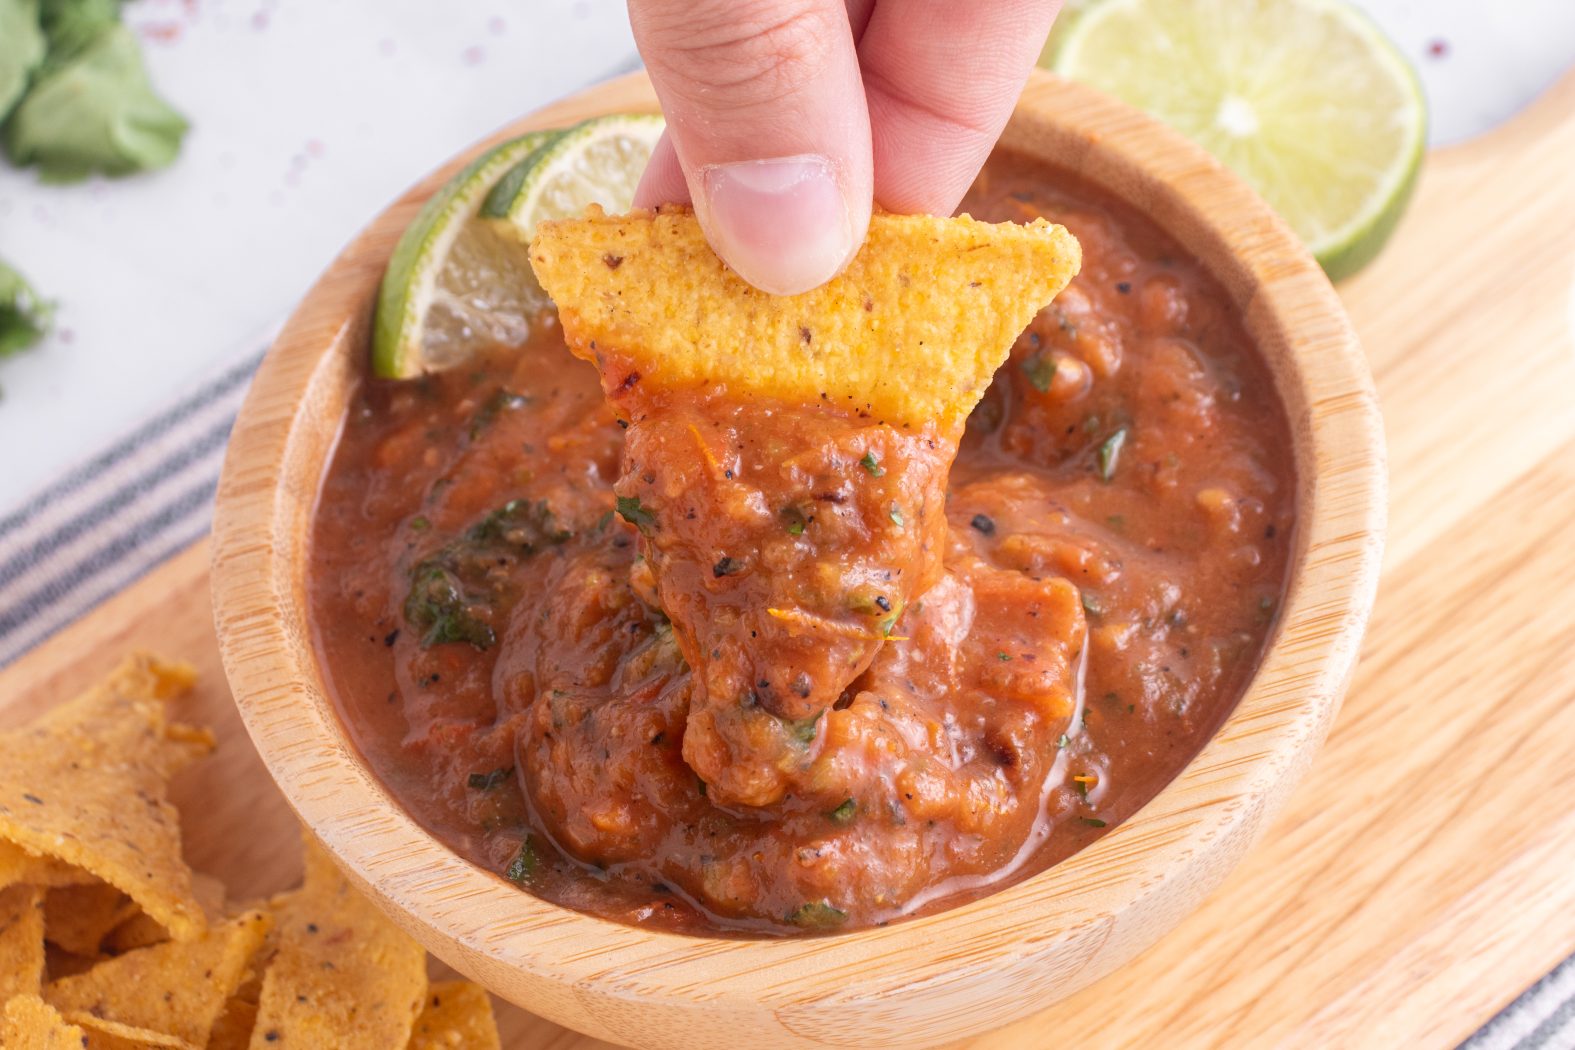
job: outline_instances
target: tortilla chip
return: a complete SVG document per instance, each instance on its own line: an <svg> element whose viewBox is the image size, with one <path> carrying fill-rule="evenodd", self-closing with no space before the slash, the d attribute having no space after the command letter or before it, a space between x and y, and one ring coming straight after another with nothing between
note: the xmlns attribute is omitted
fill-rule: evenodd
<svg viewBox="0 0 1575 1050"><path fill-rule="evenodd" d="M141 908L180 939L199 937L207 924L192 890L190 871L181 857L178 816L166 796L166 777L208 748L212 734L167 723L164 701L190 688L194 672L185 664L168 664L143 653L127 658L104 682L21 729L0 735L0 838L79 867L126 892Z"/></svg>
<svg viewBox="0 0 1575 1050"><path fill-rule="evenodd" d="M109 955L117 955L169 941L169 933L163 926L144 912L138 911L114 928L104 940L102 946ZM210 923L218 922L226 917L227 892L222 882L213 876L193 871L193 891Z"/></svg>
<svg viewBox="0 0 1575 1050"><path fill-rule="evenodd" d="M601 367L609 393L630 380L675 388L723 381L734 391L762 394L790 403L833 402L899 426L960 424L980 398L1018 335L1080 269L1080 246L1066 230L1039 219L1027 225L879 214L871 219L867 241L843 273L818 289L794 296L771 296L756 290L727 268L709 247L690 208L666 207L612 218L592 207L585 218L540 223L530 249L532 267L557 307L570 348Z"/></svg>
<svg viewBox="0 0 1575 1050"><path fill-rule="evenodd" d="M81 1029L69 1024L55 1011L35 995L20 995L7 1001L0 1016L0 1045L10 1050L80 1050L88 1041Z"/></svg>
<svg viewBox="0 0 1575 1050"><path fill-rule="evenodd" d="M45 988L44 998L73 1023L102 1029L105 1021L173 1036L182 1044L202 1048L219 1015L247 973L248 964L263 941L272 919L263 911L251 911L210 929L198 940L155 945L102 962L85 973L55 981Z"/></svg>
<svg viewBox="0 0 1575 1050"><path fill-rule="evenodd" d="M17 995L36 995L40 993L45 966L43 891L36 887L25 885L15 885L0 890L0 1005Z"/></svg>
<svg viewBox="0 0 1575 1050"><path fill-rule="evenodd" d="M180 1045L159 1034L116 1026L114 1033L82 1028L68 1022L50 1006L34 995L23 995L11 999L0 1013L0 1044L8 1050L147 1050Z"/></svg>
<svg viewBox="0 0 1575 1050"><path fill-rule="evenodd" d="M238 997L229 1000L214 1025L205 1050L247 1050L255 1025L258 1009L257 1004Z"/></svg>
<svg viewBox="0 0 1575 1050"><path fill-rule="evenodd" d="M0 889L20 882L40 887L64 886L95 881L91 874L54 858L35 854L11 842L0 840Z"/></svg>
<svg viewBox="0 0 1575 1050"><path fill-rule="evenodd" d="M138 911L135 903L119 888L102 882L87 885L63 887L50 890L45 899L45 936L48 941L71 953L86 956L97 956L107 933Z"/></svg>
<svg viewBox="0 0 1575 1050"><path fill-rule="evenodd" d="M417 1021L408 1046L409 1050L450 1050L461 1047L471 1050L502 1050L490 999L485 989L466 981L434 982L429 988L425 1005Z"/></svg>
<svg viewBox="0 0 1575 1050"><path fill-rule="evenodd" d="M84 1034L82 1046L91 1050L202 1050L173 1036L119 1023L86 1016L66 1019L80 1027Z"/></svg>
<svg viewBox="0 0 1575 1050"><path fill-rule="evenodd" d="M372 902L359 894L315 841L305 835L305 884L281 903L279 948L264 976L255 1035L285 1047L335 1047L339 1050L384 1050L405 1045L424 1002L427 984L425 950L390 922Z"/></svg>

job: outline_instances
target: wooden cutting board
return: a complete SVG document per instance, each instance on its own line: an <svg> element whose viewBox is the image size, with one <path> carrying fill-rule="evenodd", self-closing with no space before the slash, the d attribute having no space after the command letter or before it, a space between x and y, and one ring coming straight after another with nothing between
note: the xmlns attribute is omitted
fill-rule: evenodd
<svg viewBox="0 0 1575 1050"><path fill-rule="evenodd" d="M971 1050L1161 1046L1451 1047L1575 949L1575 440L1575 73L1518 118L1490 135L1431 155L1410 214L1382 258L1340 289L1371 358L1387 421L1393 503L1385 576L1356 682L1326 748L1285 812L1218 892L1155 947L1127 967L1043 1014L965 1044ZM75 691L136 645L195 661L204 677L188 716L214 725L222 741L217 755L176 782L190 859L246 896L287 886L299 871L291 815L253 752L230 702L212 635L205 544L196 545L0 673L0 725L13 725ZM584 1050L605 1045L503 1005L505 1046Z"/></svg>

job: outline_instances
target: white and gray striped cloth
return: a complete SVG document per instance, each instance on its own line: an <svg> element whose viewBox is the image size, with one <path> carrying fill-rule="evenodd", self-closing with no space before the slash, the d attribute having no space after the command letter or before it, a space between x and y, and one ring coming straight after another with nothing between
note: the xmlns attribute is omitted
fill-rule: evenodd
<svg viewBox="0 0 1575 1050"><path fill-rule="evenodd" d="M262 352L254 349L191 388L154 417L0 520L0 667L206 534L211 522L212 503L228 434ZM1575 961L1572 957L1534 985L1463 1044L1460 1050L1575 1050Z"/></svg>
<svg viewBox="0 0 1575 1050"><path fill-rule="evenodd" d="M180 395L170 406L0 519L0 667L6 664L205 534L210 527L213 499L227 438L262 351L254 349Z"/></svg>

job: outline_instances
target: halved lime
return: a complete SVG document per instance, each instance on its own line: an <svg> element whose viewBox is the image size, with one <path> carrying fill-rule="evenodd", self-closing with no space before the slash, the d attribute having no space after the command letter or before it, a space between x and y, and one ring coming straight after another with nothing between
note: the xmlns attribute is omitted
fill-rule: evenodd
<svg viewBox="0 0 1575 1050"><path fill-rule="evenodd" d="M602 205L608 212L622 212L630 208L634 192L655 145L666 124L661 116L653 114L619 114L592 118L565 131L562 135L500 181L485 203L484 214L508 219L522 241L528 243L539 221L579 216L592 202Z"/></svg>
<svg viewBox="0 0 1575 1050"><path fill-rule="evenodd" d="M1061 45L1088 8L1099 0L1065 0L1056 17L1051 30L1042 49L1037 64L1047 69L1054 69L1054 60L1059 52Z"/></svg>
<svg viewBox="0 0 1575 1050"><path fill-rule="evenodd" d="M1426 145L1426 105L1414 69L1368 18L1341 0L1097 0L1085 8L1054 49L1053 66L1058 72L1106 91L1151 112L1193 138L1250 182L1302 237L1332 279L1349 275L1364 266L1389 238L1409 199Z"/></svg>
<svg viewBox="0 0 1575 1050"><path fill-rule="evenodd" d="M534 280L526 255L508 231L478 216L484 198L503 175L556 138L558 132L535 132L498 145L461 171L427 202L403 234L387 266L380 289L373 335L373 370L381 378L406 378L459 364L485 343L522 344L528 332L529 318L547 301Z"/></svg>

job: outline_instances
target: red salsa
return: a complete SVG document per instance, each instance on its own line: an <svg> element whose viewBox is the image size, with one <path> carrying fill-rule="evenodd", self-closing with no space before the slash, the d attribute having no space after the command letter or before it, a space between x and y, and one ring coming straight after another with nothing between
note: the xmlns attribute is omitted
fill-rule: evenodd
<svg viewBox="0 0 1575 1050"><path fill-rule="evenodd" d="M1048 216L1082 242L1083 271L1019 338L952 455L956 435L888 427L852 412L731 399L711 389L643 393L608 404L593 366L571 357L552 316L541 316L526 347L484 355L474 366L408 383L365 382L351 410L315 513L309 575L315 637L334 697L368 761L414 816L463 855L546 899L621 921L674 930L774 934L860 928L955 904L1020 880L1074 852L1145 803L1186 764L1225 716L1254 670L1284 589L1295 507L1287 425L1268 376L1219 285L1145 218L1096 191L1009 155L992 158L963 207L989 222Z"/></svg>

